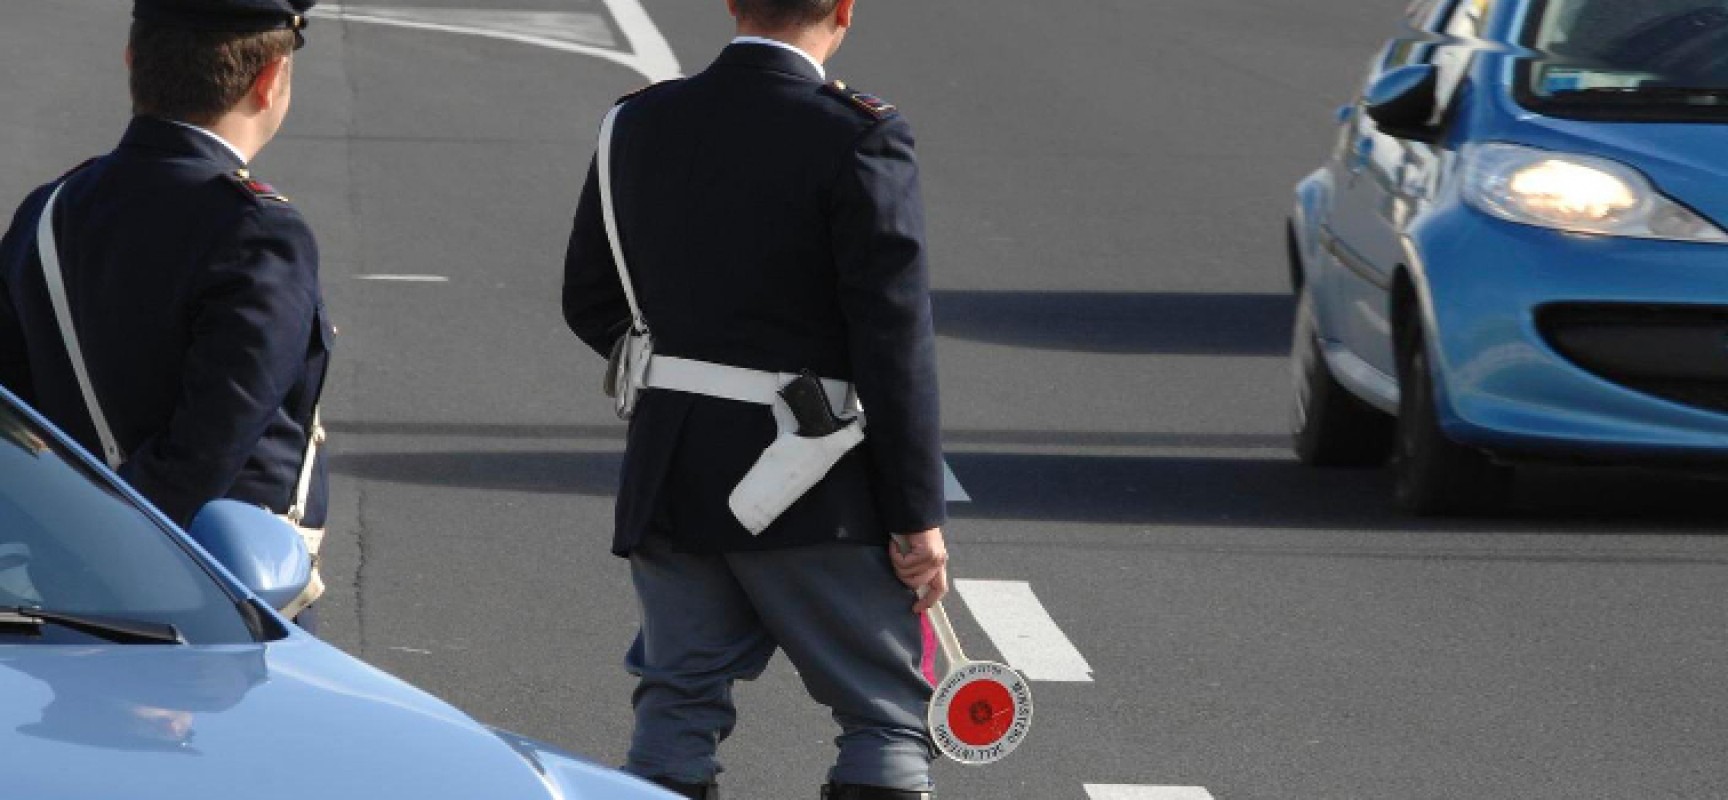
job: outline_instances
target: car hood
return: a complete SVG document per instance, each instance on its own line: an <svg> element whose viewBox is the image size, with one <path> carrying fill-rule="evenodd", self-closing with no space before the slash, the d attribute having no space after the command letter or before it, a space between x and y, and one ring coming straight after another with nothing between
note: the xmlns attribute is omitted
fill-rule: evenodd
<svg viewBox="0 0 1728 800"><path fill-rule="evenodd" d="M0 646L0 777L8 797L126 797L130 800L235 796L258 800L496 799L509 800L573 796L553 791L515 746L448 705L320 642L299 636L276 644L220 647L78 647L35 645Z"/></svg>
<svg viewBox="0 0 1728 800"><path fill-rule="evenodd" d="M1518 137L1535 146L1608 158L1638 168L1664 192L1728 229L1728 160L1721 159L1721 154L1728 151L1728 125L1709 123L1672 123L1654 122L1628 123L1562 119L1529 115L1520 120L1525 126Z"/></svg>

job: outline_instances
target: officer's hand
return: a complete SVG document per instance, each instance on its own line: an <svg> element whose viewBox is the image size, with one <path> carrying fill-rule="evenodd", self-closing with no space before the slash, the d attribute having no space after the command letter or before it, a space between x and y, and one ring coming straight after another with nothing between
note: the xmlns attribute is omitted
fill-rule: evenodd
<svg viewBox="0 0 1728 800"><path fill-rule="evenodd" d="M945 596L948 591L947 565L948 556L941 528L935 528L920 533L899 535L890 547L890 554L897 577L908 587L921 593L913 609L914 614L922 614Z"/></svg>

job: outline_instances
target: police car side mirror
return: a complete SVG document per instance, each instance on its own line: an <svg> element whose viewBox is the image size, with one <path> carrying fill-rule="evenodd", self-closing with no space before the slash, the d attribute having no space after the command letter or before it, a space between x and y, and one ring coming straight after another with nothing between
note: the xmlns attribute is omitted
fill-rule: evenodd
<svg viewBox="0 0 1728 800"><path fill-rule="evenodd" d="M313 578L311 558L299 533L285 522L262 508L233 500L216 500L205 506L187 529L188 534L249 590L274 609L282 609L299 596Z"/></svg>
<svg viewBox="0 0 1728 800"><path fill-rule="evenodd" d="M1394 137L1429 143L1438 141L1439 131L1434 122L1439 107L1438 90L1439 71L1433 64L1402 66L1377 77L1370 86L1365 97L1365 111L1382 132Z"/></svg>

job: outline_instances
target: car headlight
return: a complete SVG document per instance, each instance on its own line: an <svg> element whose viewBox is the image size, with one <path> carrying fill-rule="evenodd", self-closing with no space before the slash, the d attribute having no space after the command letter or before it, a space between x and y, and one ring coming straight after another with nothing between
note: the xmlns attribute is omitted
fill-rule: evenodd
<svg viewBox="0 0 1728 800"><path fill-rule="evenodd" d="M1465 175L1463 197L1473 206L1489 214L1513 222L1571 232L1626 237L1697 242L1728 242L1728 233L1658 191L1640 172L1626 165L1607 159L1549 151L1502 143L1469 146L1463 153Z"/></svg>

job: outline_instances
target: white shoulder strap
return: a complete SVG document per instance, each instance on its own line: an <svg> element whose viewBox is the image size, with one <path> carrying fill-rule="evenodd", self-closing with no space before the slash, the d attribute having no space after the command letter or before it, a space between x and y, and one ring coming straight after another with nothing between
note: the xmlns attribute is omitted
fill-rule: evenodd
<svg viewBox="0 0 1728 800"><path fill-rule="evenodd" d="M300 526L306 514L317 456L320 448L326 439L326 433L321 421L321 407L315 407L313 419L307 433L307 442L290 509L285 516L296 526Z"/></svg>
<svg viewBox="0 0 1728 800"><path fill-rule="evenodd" d="M617 223L612 191L611 168L611 155L613 135L617 117L624 105L620 104L613 107L605 118L600 133L597 157L597 167L604 222L615 263L626 299L631 311L635 331L647 331L647 325L638 303L627 266Z"/></svg>
<svg viewBox="0 0 1728 800"><path fill-rule="evenodd" d="M106 462L113 469L118 469L123 461L114 437L93 388L79 341L72 320L53 227L53 216L57 198L65 183L56 187L42 210L37 228L37 244L44 278L61 334L90 417L98 435Z"/></svg>

